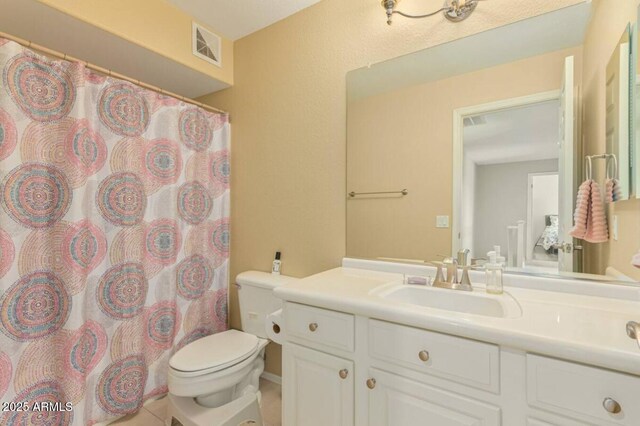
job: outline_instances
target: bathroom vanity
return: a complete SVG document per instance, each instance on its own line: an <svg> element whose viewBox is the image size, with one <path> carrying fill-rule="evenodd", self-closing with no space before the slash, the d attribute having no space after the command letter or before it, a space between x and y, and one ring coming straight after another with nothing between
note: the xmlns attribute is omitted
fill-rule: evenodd
<svg viewBox="0 0 640 426"><path fill-rule="evenodd" d="M285 341L283 347L283 422L286 426L329 425L496 425L515 426L640 425L640 347L625 332L626 323L640 317L640 288L616 284L511 275L505 278L505 294L491 295L485 293L480 274L471 273L474 291L466 292L404 284L406 277L411 275L434 276L433 268L363 260L345 259L342 266L278 288L274 293L284 301L283 314Z"/></svg>

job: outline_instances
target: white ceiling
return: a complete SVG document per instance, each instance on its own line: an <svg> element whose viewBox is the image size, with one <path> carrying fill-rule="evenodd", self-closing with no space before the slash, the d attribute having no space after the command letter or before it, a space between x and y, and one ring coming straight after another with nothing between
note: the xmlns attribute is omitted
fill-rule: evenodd
<svg viewBox="0 0 640 426"><path fill-rule="evenodd" d="M559 118L559 101L550 101L481 115L487 123L464 127L464 154L478 165L550 159L558 158Z"/></svg>
<svg viewBox="0 0 640 426"><path fill-rule="evenodd" d="M321 0L166 0L193 17L198 21L208 26L215 32L231 40L236 40L268 26L316 3Z"/></svg>

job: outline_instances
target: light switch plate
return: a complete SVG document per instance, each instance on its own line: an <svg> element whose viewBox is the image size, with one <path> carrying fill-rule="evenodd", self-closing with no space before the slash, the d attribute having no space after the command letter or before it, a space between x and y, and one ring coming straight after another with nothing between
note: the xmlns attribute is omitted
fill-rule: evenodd
<svg viewBox="0 0 640 426"><path fill-rule="evenodd" d="M436 216L436 227L439 228L449 228L449 216L444 215L442 216Z"/></svg>

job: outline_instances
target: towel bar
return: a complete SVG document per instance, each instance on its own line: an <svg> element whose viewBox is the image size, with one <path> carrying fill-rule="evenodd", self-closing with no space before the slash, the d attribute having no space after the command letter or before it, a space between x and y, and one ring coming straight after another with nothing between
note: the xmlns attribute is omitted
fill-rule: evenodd
<svg viewBox="0 0 640 426"><path fill-rule="evenodd" d="M408 194L408 190L406 189L402 189L404 190L396 191L392 191L370 192L356 192L352 191L347 194L351 197L354 197L360 195L372 195L393 194L400 194L404 196Z"/></svg>
<svg viewBox="0 0 640 426"><path fill-rule="evenodd" d="M608 179L609 177L609 159L612 159L614 167L613 168L612 178L618 178L618 167L617 158L615 154L599 154L595 155L585 155L585 171L586 179L589 180L592 178L592 160L597 159L606 159L606 173Z"/></svg>

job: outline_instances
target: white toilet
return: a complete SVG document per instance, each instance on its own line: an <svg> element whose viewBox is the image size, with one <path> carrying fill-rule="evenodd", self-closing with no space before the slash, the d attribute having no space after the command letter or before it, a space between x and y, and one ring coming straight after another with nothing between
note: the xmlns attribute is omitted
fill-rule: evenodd
<svg viewBox="0 0 640 426"><path fill-rule="evenodd" d="M239 274L236 279L238 290L242 327L243 331L230 330L202 338L187 345L174 354L170 360L168 378L169 398L166 424L172 426L214 426L262 425L259 407L260 396L259 387L259 378L264 368L264 349L268 342L265 330L265 320L267 315L281 308L281 301L273 296L273 288L296 279L262 272L250 271Z"/></svg>

